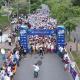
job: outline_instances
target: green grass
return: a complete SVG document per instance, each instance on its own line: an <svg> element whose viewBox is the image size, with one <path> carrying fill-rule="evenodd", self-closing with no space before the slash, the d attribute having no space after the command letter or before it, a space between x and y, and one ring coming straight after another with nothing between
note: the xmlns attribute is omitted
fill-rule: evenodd
<svg viewBox="0 0 80 80"><path fill-rule="evenodd" d="M3 29L5 28L3 27L5 27L9 24L8 17L6 16L0 16L0 28Z"/></svg>
<svg viewBox="0 0 80 80"><path fill-rule="evenodd" d="M74 59L77 64L80 70L80 54L76 53L77 52L72 52L72 54L74 58Z"/></svg>

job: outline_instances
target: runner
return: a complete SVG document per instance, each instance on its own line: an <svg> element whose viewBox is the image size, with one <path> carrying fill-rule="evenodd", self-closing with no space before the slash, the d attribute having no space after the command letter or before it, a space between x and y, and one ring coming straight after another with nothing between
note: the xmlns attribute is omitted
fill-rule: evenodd
<svg viewBox="0 0 80 80"><path fill-rule="evenodd" d="M35 64L33 65L34 69L34 78L37 78L38 77L38 73L40 69L39 68L38 64Z"/></svg>

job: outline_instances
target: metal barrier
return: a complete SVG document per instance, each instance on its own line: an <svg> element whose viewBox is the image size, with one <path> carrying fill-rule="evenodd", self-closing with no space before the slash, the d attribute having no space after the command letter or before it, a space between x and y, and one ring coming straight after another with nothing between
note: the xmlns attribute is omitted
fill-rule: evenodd
<svg viewBox="0 0 80 80"><path fill-rule="evenodd" d="M67 52L68 56L69 55L71 62L74 62L75 62L75 69L70 65L73 63L68 63L70 64L69 68L69 72L70 72L74 80L80 80L79 74L80 76L80 71L76 63L74 60L74 58L72 54L70 53L72 52Z"/></svg>

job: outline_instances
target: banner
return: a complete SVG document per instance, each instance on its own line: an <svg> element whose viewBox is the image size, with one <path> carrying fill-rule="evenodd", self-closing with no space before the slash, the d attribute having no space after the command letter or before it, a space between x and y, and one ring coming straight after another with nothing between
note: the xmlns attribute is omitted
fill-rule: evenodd
<svg viewBox="0 0 80 80"><path fill-rule="evenodd" d="M58 26L57 29L57 46L59 50L59 47L64 47L65 45L65 30L64 26Z"/></svg>
<svg viewBox="0 0 80 80"><path fill-rule="evenodd" d="M74 67L73 69L70 65L70 72L74 80L75 80L77 73L74 69Z"/></svg>
<svg viewBox="0 0 80 80"><path fill-rule="evenodd" d="M28 29L28 35L54 35L55 34L55 30L43 29Z"/></svg>
<svg viewBox="0 0 80 80"><path fill-rule="evenodd" d="M28 50L28 42L27 33L27 29L25 27L21 27L20 30L20 44L23 48L26 53Z"/></svg>
<svg viewBox="0 0 80 80"><path fill-rule="evenodd" d="M70 64L70 72L74 80L79 80L79 77L77 71L73 68L72 67Z"/></svg>
<svg viewBox="0 0 80 80"><path fill-rule="evenodd" d="M29 45L28 40L28 35L39 35L40 36L49 35L53 36L56 35L56 45L57 43L56 48L60 49L58 48L60 47L64 47L65 45L65 30L64 26L59 26L55 29L54 30L46 29L28 29L27 26L23 25L20 27L20 42L21 44L24 48L25 49L27 50L28 48L28 43Z"/></svg>

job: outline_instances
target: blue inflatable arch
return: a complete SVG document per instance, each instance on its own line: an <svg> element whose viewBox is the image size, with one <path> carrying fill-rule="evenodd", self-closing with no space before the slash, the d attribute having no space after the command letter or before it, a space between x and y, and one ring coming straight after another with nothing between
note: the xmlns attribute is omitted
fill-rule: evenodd
<svg viewBox="0 0 80 80"><path fill-rule="evenodd" d="M57 26L57 28L53 30L47 29L28 29L28 27L24 25L21 25L20 30L20 45L23 46L23 47L26 53L27 51L28 53L29 48L28 39L28 35L52 35L56 34L56 41L57 39L56 43L56 47L58 51L59 47L64 47L65 45L65 30L64 26Z"/></svg>

